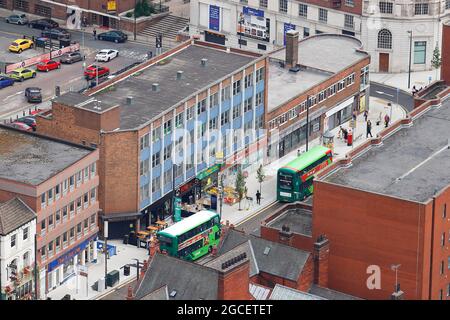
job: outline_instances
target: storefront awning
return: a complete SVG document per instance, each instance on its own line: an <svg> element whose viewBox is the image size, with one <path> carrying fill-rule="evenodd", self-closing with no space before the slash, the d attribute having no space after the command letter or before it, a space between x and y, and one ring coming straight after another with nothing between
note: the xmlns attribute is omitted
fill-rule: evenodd
<svg viewBox="0 0 450 320"><path fill-rule="evenodd" d="M336 106L331 109L325 113L325 116L328 117L345 108L352 104L353 104L353 102L355 97L353 95L352 97L340 103Z"/></svg>
<svg viewBox="0 0 450 320"><path fill-rule="evenodd" d="M136 219L142 216L142 213L138 212L134 212L130 213L121 213L105 215L100 215L100 217L102 220L106 220L110 222L119 221L135 220Z"/></svg>

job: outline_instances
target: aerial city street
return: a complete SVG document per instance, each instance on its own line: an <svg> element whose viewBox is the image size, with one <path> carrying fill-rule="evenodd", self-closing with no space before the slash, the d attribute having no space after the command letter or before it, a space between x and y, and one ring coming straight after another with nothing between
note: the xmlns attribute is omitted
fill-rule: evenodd
<svg viewBox="0 0 450 320"><path fill-rule="evenodd" d="M97 0L0 0L0 300L243 300L257 302L258 306L232 305L228 313L265 315L277 312L277 300L450 300L450 169L450 0L403 1L399 0L247 0ZM178 314L214 315L214 310L184 303Z"/></svg>

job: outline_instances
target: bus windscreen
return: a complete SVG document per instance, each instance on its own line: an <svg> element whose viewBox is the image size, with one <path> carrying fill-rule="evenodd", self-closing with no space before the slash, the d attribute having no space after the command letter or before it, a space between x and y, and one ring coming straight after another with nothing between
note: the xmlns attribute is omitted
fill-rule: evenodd
<svg viewBox="0 0 450 320"><path fill-rule="evenodd" d="M279 173L279 187L283 189L290 190L292 189L292 177L291 175L287 175L282 173Z"/></svg>

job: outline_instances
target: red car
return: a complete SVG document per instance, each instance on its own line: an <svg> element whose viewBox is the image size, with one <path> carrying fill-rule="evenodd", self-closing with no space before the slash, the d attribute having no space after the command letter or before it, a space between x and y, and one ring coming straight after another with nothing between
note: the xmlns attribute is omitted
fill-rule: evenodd
<svg viewBox="0 0 450 320"><path fill-rule="evenodd" d="M61 67L61 63L59 61L49 60L42 60L37 66L37 70L40 71L44 71L49 72L47 71L58 69Z"/></svg>
<svg viewBox="0 0 450 320"><path fill-rule="evenodd" d="M9 125L12 127L20 130L27 131L31 131L29 132L33 131L33 129L32 127L27 125L27 124L20 122L15 122Z"/></svg>
<svg viewBox="0 0 450 320"><path fill-rule="evenodd" d="M93 79L97 77L97 71L98 73L98 77L108 76L109 74L109 68L101 66L92 65L88 67L87 67L84 73L85 77L88 79Z"/></svg>

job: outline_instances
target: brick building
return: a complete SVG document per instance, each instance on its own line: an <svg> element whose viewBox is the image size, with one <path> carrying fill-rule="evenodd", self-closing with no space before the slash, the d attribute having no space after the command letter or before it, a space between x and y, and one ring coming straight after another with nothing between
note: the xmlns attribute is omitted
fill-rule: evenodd
<svg viewBox="0 0 450 320"><path fill-rule="evenodd" d="M442 40L441 63L441 80L444 80L449 87L450 85L450 62L449 64L450 58L450 20L447 21L447 22L443 24L442 36Z"/></svg>
<svg viewBox="0 0 450 320"><path fill-rule="evenodd" d="M68 93L53 100L52 110L37 117L38 132L44 134L99 148L100 157L99 168L100 181L99 198L104 217L110 221L110 237L121 237L132 230L147 226L159 219L163 219L171 215L171 203L173 184L180 193L180 197L200 193L207 182L217 183L219 165L216 160L219 153L225 164L221 166L221 174L225 176L235 171L237 167L250 168L263 157L265 148L264 122L266 94L266 57L255 54L194 41L189 41L118 76L110 81L101 84L86 94Z"/></svg>
<svg viewBox="0 0 450 320"><path fill-rule="evenodd" d="M97 222L97 214L99 210L99 205L97 199L97 189L99 181L96 166L99 156L99 150L59 140L21 131L4 126L0 126L0 193L0 203L18 197L37 214L36 226L37 240L37 259L39 266L39 297L43 297L45 293L60 285L63 281L74 274L74 267L79 263L83 265L87 262L96 261L97 247L96 242L98 229Z"/></svg>
<svg viewBox="0 0 450 320"><path fill-rule="evenodd" d="M349 120L354 113L360 113L369 108L369 70L370 56L361 49L362 43L358 40L349 36L328 34L312 36L299 41L297 31L289 31L286 35L287 47L269 54L268 93L267 114L266 119L269 132L269 149L268 154L271 159L278 159L306 142L307 122L307 108L309 105L309 135L311 140Z"/></svg>
<svg viewBox="0 0 450 320"><path fill-rule="evenodd" d="M395 300L400 296L405 299L449 299L450 295L450 220L447 208L450 200L450 179L447 174L450 162L449 144L450 88L446 88L435 98L426 102L416 109L405 119L393 124L376 138L352 151L346 158L321 171L321 178L314 181L313 213L312 217L313 225L312 231L313 239L324 234L330 241L328 284L330 288L368 299L388 299L395 290ZM398 283L393 267L398 266Z"/></svg>

